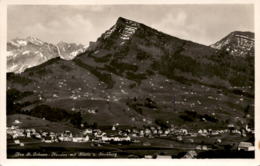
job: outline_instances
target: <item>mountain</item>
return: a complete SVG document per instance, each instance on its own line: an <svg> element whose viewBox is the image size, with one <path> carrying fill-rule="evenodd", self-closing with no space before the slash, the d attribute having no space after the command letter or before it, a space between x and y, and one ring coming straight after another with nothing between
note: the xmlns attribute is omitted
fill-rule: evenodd
<svg viewBox="0 0 260 166"><path fill-rule="evenodd" d="M77 56L78 55L84 52L85 50L84 45L80 44L70 43L63 42L59 42L57 45L59 56L63 59L67 60L71 60Z"/></svg>
<svg viewBox="0 0 260 166"><path fill-rule="evenodd" d="M33 67L43 63L51 59L56 57L60 57L67 60L71 60L72 59L77 55L84 51L83 49L84 49L83 45L78 45L73 43L69 43L61 42L56 45L50 43L44 42L36 38L32 37L28 37L24 39L19 39L17 38L8 42L7 45L7 72L11 72L20 73L24 71L25 69Z"/></svg>
<svg viewBox="0 0 260 166"><path fill-rule="evenodd" d="M250 32L247 32L236 31L232 32L228 35L219 41L214 44L211 45L212 48L216 48L217 49L226 51L232 55L237 56L244 56L242 57L249 56L254 56L254 46L255 42L254 37L254 33Z"/></svg>
<svg viewBox="0 0 260 166"><path fill-rule="evenodd" d="M100 36L96 42L91 42L87 50L76 56L73 60L67 61L59 57L54 58L34 67L27 69L22 74L7 73L7 114L20 113L61 122L68 121L68 116L76 112L79 117L77 121L91 125L95 124L99 126L110 126L117 123L123 126L141 127L145 125L160 125L164 126L171 125L192 129L205 128L224 128L230 123L240 126L247 124L253 124L254 106L254 56L245 57L237 56L231 56L227 53L204 45L174 37L140 23L120 17L114 25Z"/></svg>

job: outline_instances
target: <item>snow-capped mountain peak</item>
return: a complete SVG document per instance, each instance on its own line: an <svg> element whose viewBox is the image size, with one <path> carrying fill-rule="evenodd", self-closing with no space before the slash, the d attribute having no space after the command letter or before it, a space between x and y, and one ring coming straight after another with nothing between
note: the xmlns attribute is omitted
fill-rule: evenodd
<svg viewBox="0 0 260 166"><path fill-rule="evenodd" d="M86 50L83 45L74 43L59 42L56 46L57 46L58 53L61 58L65 60L71 60L75 58L75 57L81 53L82 53Z"/></svg>
<svg viewBox="0 0 260 166"><path fill-rule="evenodd" d="M36 66L49 60L56 57L59 57L65 60L71 60L77 56L79 54L85 51L84 46L79 44L60 42L56 45L50 43L44 42L41 40L37 38L33 37L26 37L28 38L21 39L15 38L17 39L12 40L7 43L7 72L21 73L22 72L28 68L35 66Z"/></svg>
<svg viewBox="0 0 260 166"><path fill-rule="evenodd" d="M27 41L32 43L33 44L38 45L42 45L45 43L39 39L38 38L29 36L29 37L26 38Z"/></svg>

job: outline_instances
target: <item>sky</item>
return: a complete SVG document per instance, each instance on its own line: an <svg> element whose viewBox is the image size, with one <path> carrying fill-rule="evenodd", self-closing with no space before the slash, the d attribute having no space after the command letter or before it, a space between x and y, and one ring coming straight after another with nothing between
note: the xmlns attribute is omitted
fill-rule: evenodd
<svg viewBox="0 0 260 166"><path fill-rule="evenodd" d="M91 41L95 41L103 33L115 24L119 16L139 22L173 36L207 45L214 43L233 31L237 30L242 31L249 31L254 32L254 6L246 4L234 5L203 5L198 5L9 5L7 12L7 40L18 38L24 38L30 36L36 37L44 41L55 44L60 41L80 43L86 45Z"/></svg>

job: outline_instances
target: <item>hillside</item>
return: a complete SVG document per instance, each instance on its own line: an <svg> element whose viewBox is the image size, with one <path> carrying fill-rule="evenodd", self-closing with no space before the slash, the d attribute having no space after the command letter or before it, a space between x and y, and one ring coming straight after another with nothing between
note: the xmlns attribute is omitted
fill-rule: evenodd
<svg viewBox="0 0 260 166"><path fill-rule="evenodd" d="M254 107L254 56L233 56L226 52L192 42L180 39L163 33L140 23L125 19L120 17L115 24L98 38L96 42L92 42L86 51L69 61L56 57L40 65L27 69L22 74L7 73L7 99L8 105L7 114L21 113L37 117L60 121L55 116L59 117L62 122L72 120L66 116L79 112L82 118L81 122L89 125L108 126L118 123L123 126L141 127L145 125L174 125L191 129L206 128L224 128L231 123L239 127L249 124L253 127ZM40 109L54 113L47 114L36 112ZM63 114L56 114L58 109L62 109ZM47 109L41 108L45 105Z"/></svg>

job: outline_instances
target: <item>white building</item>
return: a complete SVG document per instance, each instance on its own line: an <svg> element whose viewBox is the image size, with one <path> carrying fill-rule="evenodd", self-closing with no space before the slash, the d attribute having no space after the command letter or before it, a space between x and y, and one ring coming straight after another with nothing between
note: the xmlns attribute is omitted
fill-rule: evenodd
<svg viewBox="0 0 260 166"><path fill-rule="evenodd" d="M72 138L72 142L80 142L78 143L83 142L88 142L89 141L89 137L87 136L85 137L74 137Z"/></svg>
<svg viewBox="0 0 260 166"><path fill-rule="evenodd" d="M255 149L255 148L252 143L248 142L240 142L238 146L238 147L239 152L240 150L249 151L254 151Z"/></svg>
<svg viewBox="0 0 260 166"><path fill-rule="evenodd" d="M20 124L21 122L18 120L16 120L12 123L16 124Z"/></svg>

